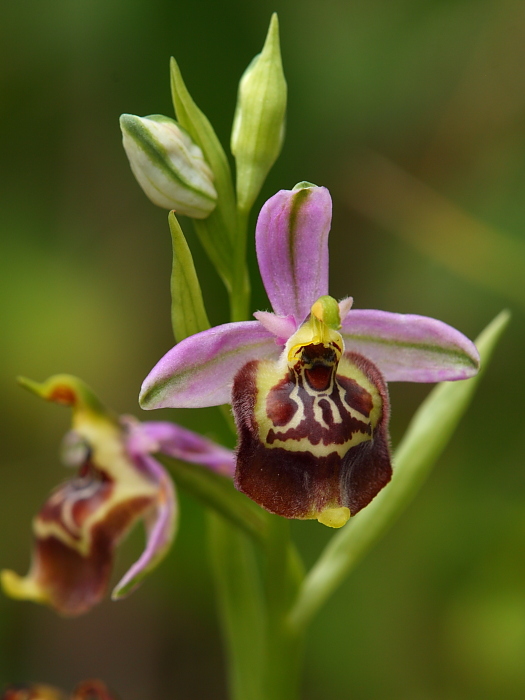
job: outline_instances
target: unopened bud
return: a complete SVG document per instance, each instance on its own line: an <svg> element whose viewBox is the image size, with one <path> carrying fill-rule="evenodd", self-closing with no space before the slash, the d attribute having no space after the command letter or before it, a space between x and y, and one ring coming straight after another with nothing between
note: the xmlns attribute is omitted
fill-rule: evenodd
<svg viewBox="0 0 525 700"><path fill-rule="evenodd" d="M239 86L238 97L231 138L231 150L236 159L237 171L237 192L239 209L246 211L250 209L258 195L268 173L278 156L283 143L287 94L287 88L282 66L277 15L273 14L265 43L262 52L254 58L241 79Z"/></svg>
<svg viewBox="0 0 525 700"><path fill-rule="evenodd" d="M120 124L123 136L123 144L129 160L133 174L150 200L156 205L196 219L206 218L216 206L217 193L213 184L213 174L205 160L201 149L195 144L187 133L176 121L161 115L153 115L143 118L133 115L125 114L120 117Z"/></svg>

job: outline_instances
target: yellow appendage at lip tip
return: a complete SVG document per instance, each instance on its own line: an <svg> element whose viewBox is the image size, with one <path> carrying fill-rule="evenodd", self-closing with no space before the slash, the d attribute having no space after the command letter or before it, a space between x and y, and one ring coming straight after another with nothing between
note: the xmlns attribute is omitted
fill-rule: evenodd
<svg viewBox="0 0 525 700"><path fill-rule="evenodd" d="M341 507L337 508L327 508L317 515L318 522L332 528L340 528L348 522L351 514L349 508L345 507Z"/></svg>

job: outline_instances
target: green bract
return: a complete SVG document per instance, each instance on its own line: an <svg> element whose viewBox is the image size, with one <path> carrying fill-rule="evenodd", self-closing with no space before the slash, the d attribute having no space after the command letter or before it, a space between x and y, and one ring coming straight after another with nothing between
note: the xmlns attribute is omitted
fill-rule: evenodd
<svg viewBox="0 0 525 700"><path fill-rule="evenodd" d="M174 212L170 212L168 218L172 240L173 256L171 283L171 292L172 302L171 307L173 332L177 342L185 338L210 327L204 304L200 285L195 268L192 255Z"/></svg>
<svg viewBox="0 0 525 700"><path fill-rule="evenodd" d="M201 149L213 173L215 186L217 191L217 206L206 220L194 220L195 229L206 252L229 291L233 286L232 262L234 255L233 243L237 234L237 217L232 180L228 160L211 124L205 115L194 102L183 80L178 64L172 56L170 63L171 87L174 106L178 122L184 127Z"/></svg>
<svg viewBox="0 0 525 700"><path fill-rule="evenodd" d="M213 181L213 175L198 145L194 143L189 135L176 121L161 115L153 115L143 118L125 113L119 120L123 136L123 143L134 175L149 199L158 206L198 219L206 218L215 209L217 196Z"/></svg>
<svg viewBox="0 0 525 700"><path fill-rule="evenodd" d="M246 70L239 84L238 98L231 137L231 150L236 159L237 171L237 190L238 206L241 211L248 211L254 202L270 169L280 153L284 137L284 130L287 95L287 87L283 72L279 41L279 33L277 16L273 14L265 44L261 53L255 57Z"/></svg>

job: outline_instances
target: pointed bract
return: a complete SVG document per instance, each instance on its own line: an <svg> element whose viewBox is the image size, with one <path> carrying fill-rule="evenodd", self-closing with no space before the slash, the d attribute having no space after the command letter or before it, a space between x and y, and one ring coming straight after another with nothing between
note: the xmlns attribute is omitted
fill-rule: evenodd
<svg viewBox="0 0 525 700"><path fill-rule="evenodd" d="M265 44L261 53L255 57L246 70L239 84L238 97L231 138L231 150L236 160L237 172L236 185L239 210L246 212L250 210L259 192L270 169L276 160L281 150L284 138L285 117L287 98L287 88L282 66L277 15L273 14Z"/></svg>
<svg viewBox="0 0 525 700"><path fill-rule="evenodd" d="M234 191L229 162L209 120L194 102L185 84L177 62L172 58L170 62L171 87L174 106L178 122L190 135L193 140L201 149L214 177L214 185L217 192L217 205L208 218L204 219L194 220L195 229L204 248L228 288L232 284L232 268L233 244L237 230L237 215Z"/></svg>
<svg viewBox="0 0 525 700"><path fill-rule="evenodd" d="M173 256L171 280L171 308L172 326L175 338L177 341L210 327L203 300L201 288L195 268L192 255L183 233L174 212L170 212L168 218L172 242Z"/></svg>

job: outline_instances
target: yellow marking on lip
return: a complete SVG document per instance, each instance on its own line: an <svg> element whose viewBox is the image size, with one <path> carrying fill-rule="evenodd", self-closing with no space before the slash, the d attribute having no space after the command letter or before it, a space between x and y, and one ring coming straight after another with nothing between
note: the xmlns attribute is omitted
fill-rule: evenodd
<svg viewBox="0 0 525 700"><path fill-rule="evenodd" d="M289 365L293 365L300 358L298 357L305 346L313 344L322 344L328 349L333 349L336 353L336 364L344 350L344 342L341 334L325 322L325 310L321 302L322 298L312 305L312 312L308 318L288 340L285 347L286 357Z"/></svg>
<svg viewBox="0 0 525 700"><path fill-rule="evenodd" d="M283 440L276 437L270 445L267 441L267 436L271 432L284 434L287 430L296 428L304 417L304 411L297 391L292 390L288 398L297 405L297 409L288 424L281 426L275 426L268 416L266 409L266 400L271 390L286 377L287 370L281 363L268 360L259 362L256 379L257 395L254 410L260 442L270 449L281 448L295 452L309 452L320 458L336 452L342 458L349 449L364 441L372 439L372 435L360 431L354 432L348 440L341 444L332 444L326 445L321 442L314 446L307 437L296 439L288 438ZM367 425L376 425L381 414L382 406L381 398L377 389L355 365L344 357L340 361L341 375L354 380L372 396L373 407L369 417L365 416L348 404L342 395L343 405L350 416L359 420ZM340 388L341 394L344 389Z"/></svg>
<svg viewBox="0 0 525 700"><path fill-rule="evenodd" d="M341 444L337 444L331 443L327 445L321 441L317 444L313 444L308 437L303 437L299 439L290 438L283 440L276 438L270 444L265 440L263 441L266 448L270 449L281 448L291 452L307 452L312 454L316 457L325 457L336 452L341 458L347 453L349 449L361 443L372 439L370 435L359 431L352 434L350 439Z"/></svg>
<svg viewBox="0 0 525 700"><path fill-rule="evenodd" d="M359 386L367 391L372 398L372 409L368 417L368 422L375 428L381 416L383 408L381 395L378 389L356 365L343 355L340 361L338 369L338 374L342 376L355 381Z"/></svg>
<svg viewBox="0 0 525 700"><path fill-rule="evenodd" d="M82 556L88 556L91 550L92 540L92 530L95 525L104 521L111 511L122 504L129 503L136 499L149 498L153 503L159 491L158 485L139 470L127 453L120 429L106 422L93 420L81 421L77 419L75 429L93 449L92 459L96 467L113 479L113 487L110 496L88 515L74 537L64 527L61 522L53 520L41 520L37 514L33 522L33 532L39 538L54 537L70 548L75 550ZM68 520L66 506L66 526Z"/></svg>

